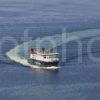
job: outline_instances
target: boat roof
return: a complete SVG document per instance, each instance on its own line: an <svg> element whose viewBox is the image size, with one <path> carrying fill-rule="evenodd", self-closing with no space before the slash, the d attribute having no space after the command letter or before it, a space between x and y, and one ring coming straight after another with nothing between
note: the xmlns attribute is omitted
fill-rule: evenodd
<svg viewBox="0 0 100 100"><path fill-rule="evenodd" d="M45 53L40 55L44 56L49 56L58 55L58 53Z"/></svg>

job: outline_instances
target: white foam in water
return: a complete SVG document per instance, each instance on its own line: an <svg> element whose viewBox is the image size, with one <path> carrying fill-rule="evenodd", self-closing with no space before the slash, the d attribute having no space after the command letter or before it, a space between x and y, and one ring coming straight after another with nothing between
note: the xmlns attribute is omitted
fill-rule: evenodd
<svg viewBox="0 0 100 100"><path fill-rule="evenodd" d="M54 67L56 66L48 67L41 67L33 65L32 65L28 63L26 58L22 57L18 54L20 46L18 46L6 53L6 54L10 59L21 64L25 66L30 66L32 68L47 69L51 69L56 70L54 69L59 69L61 67Z"/></svg>
<svg viewBox="0 0 100 100"><path fill-rule="evenodd" d="M33 68L47 69L57 69L61 67L54 67L56 66L52 67L54 66L50 67L41 67L29 64L27 61L27 59L23 58L19 55L16 53L12 51L15 49L12 50L8 52L7 51L7 56L12 60L19 63L24 65L25 66L29 66Z"/></svg>
<svg viewBox="0 0 100 100"><path fill-rule="evenodd" d="M17 46L13 49L6 53L7 56L12 60L21 64L25 66L29 66L33 68L37 68L48 69L57 69L61 67L54 67L56 66L52 67L54 66L50 67L41 67L33 65L32 65L28 63L26 58L21 56L19 53L20 52L22 47L27 44L30 44L35 42L35 40L31 40L31 41L23 43L23 44ZM69 36L71 37L67 39L71 40L69 39L74 40L72 39L75 35L76 36L79 38L84 38L93 36L97 36L100 35L100 29L88 29L90 30L80 31L76 32L66 33L66 37L68 33L68 37ZM53 36L46 36L45 38L51 37L55 39L56 37L56 39L60 37L59 41L60 39L61 41L61 34L57 34ZM59 42L56 46L59 46L63 44L62 42L56 41ZM67 41L64 42L67 43Z"/></svg>

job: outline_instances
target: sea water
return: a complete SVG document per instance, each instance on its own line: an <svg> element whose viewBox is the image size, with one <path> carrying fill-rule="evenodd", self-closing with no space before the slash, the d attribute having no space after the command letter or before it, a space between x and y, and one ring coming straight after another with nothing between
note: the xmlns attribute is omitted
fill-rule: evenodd
<svg viewBox="0 0 100 100"><path fill-rule="evenodd" d="M62 100L89 100L87 99L95 100L99 100L100 96L100 68L100 62L92 59L90 57L87 49L90 42L95 39L92 48L93 56L99 59L100 55L100 44L99 40L100 24L100 14L99 16L100 9L99 5L100 1L86 0L82 1L78 0L53 0L49 1L45 0L16 0L1 0L0 3L0 43L1 48L0 57L0 99L5 100ZM47 70L36 68L30 68L29 66L25 66L22 62L18 62L16 58L18 54L22 56L21 54L23 51L23 44L28 43L34 47L34 41L39 38L41 39L45 38L51 37L55 39L55 36L57 42L56 49L59 54L60 61L59 66L62 67L58 70ZM64 28L65 30L66 39L70 39L70 37L76 36L81 43L82 49L80 55L78 55L78 49L77 40L71 40L67 44L67 41L62 42L62 38L61 38ZM26 29L28 32L28 36L32 38L30 43L30 39L25 42L24 35ZM9 54L9 57L6 55ZM24 59L23 63L26 60ZM80 58L81 60L77 59ZM69 38L66 37L69 36Z"/></svg>

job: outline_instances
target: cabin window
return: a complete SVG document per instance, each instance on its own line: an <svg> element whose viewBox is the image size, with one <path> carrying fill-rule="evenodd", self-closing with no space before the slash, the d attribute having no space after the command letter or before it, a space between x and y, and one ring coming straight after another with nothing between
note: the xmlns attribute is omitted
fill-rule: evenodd
<svg viewBox="0 0 100 100"><path fill-rule="evenodd" d="M43 57L46 58L46 56Z"/></svg>

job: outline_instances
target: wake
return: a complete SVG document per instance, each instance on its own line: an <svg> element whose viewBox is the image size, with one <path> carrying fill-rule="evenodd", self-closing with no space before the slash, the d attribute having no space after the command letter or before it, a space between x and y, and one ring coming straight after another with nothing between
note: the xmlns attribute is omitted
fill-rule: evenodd
<svg viewBox="0 0 100 100"><path fill-rule="evenodd" d="M18 48L19 48L19 46L11 50L5 54L12 60L25 66L28 66L32 68L39 68L39 69L52 69L52 70L59 69L60 67L55 67L55 66L52 66L52 67L39 67L39 66L32 65L27 62L27 59L21 56L18 54ZM16 50L17 50L17 51ZM16 51L16 52L15 51Z"/></svg>

